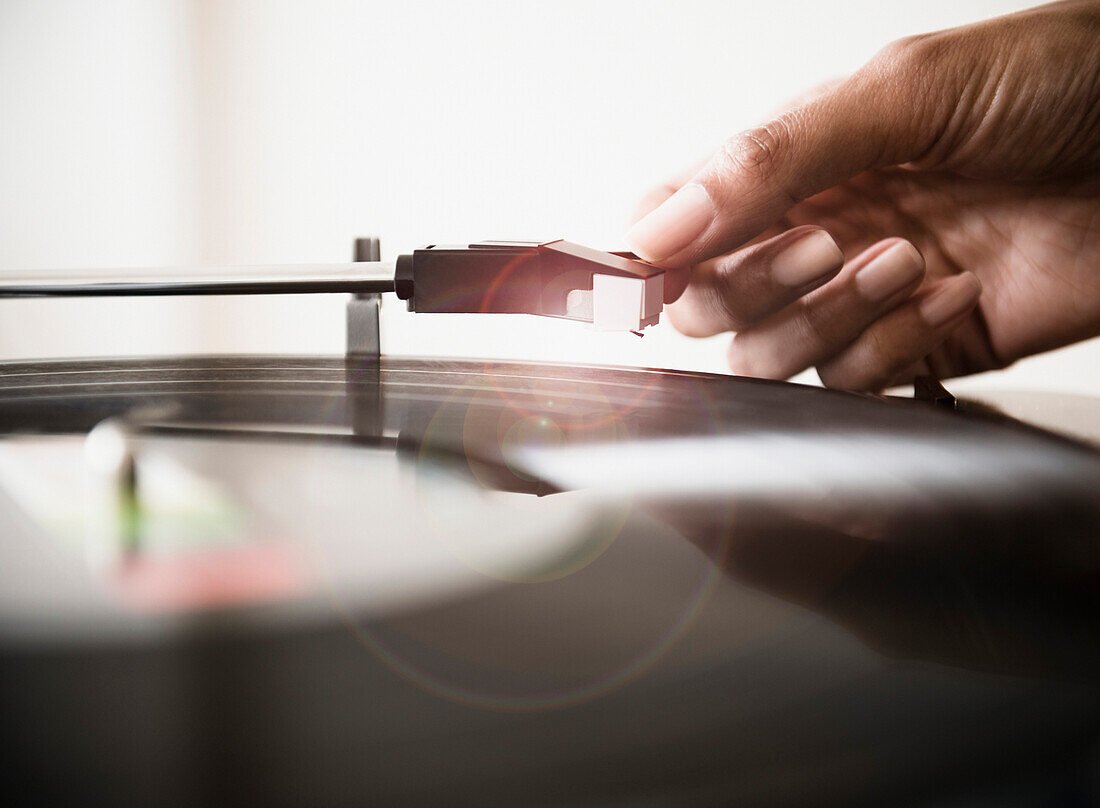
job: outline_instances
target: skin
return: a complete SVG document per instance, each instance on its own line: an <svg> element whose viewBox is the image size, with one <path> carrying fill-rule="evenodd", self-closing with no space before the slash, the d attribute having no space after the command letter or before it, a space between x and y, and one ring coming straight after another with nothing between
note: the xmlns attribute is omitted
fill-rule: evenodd
<svg viewBox="0 0 1100 808"><path fill-rule="evenodd" d="M693 337L734 331L729 357L734 372L783 379L813 365L829 387L877 390L929 372L943 378L1003 367L1022 357L1100 334L1100 1L1055 3L973 25L893 42L850 78L819 89L769 122L729 139L704 165L655 190L641 206L650 211L687 183L703 188L714 216L697 236L668 256L649 253L637 225L628 237L640 255L670 269L669 316L676 328ZM771 260L809 228L825 228L843 251L844 266L795 291L768 281ZM858 270L900 240L911 242L917 280L882 303L861 299L853 279ZM963 305L947 322L932 326L922 314L922 302L938 293Z"/></svg>

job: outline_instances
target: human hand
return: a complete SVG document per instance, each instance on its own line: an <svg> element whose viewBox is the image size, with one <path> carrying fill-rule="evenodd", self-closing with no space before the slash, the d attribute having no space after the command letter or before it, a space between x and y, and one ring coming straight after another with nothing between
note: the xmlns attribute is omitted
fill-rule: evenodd
<svg viewBox="0 0 1100 808"><path fill-rule="evenodd" d="M1006 366L1021 357L1100 334L1100 2L1055 3L969 26L902 40L887 46L860 70L764 124L730 139L705 165L648 196L645 215L627 235L633 249L643 258L669 268L666 296L672 323L690 337L735 331L728 357L734 372L783 379L814 365L825 385L857 389L879 389L929 372L942 378Z"/></svg>

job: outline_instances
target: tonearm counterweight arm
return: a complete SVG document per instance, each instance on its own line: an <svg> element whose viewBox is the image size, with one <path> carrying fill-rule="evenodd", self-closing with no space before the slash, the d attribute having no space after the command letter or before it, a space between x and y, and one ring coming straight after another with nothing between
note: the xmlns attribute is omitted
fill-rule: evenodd
<svg viewBox="0 0 1100 808"><path fill-rule="evenodd" d="M109 277L35 272L21 276L0 275L0 297L90 297L350 293L361 296L393 291L408 304L409 311L433 313L524 313L590 322L602 330L639 330L658 321L663 305L664 270L642 262L630 254L603 252L560 240L548 242L483 242L460 246L430 246L399 257L393 264L371 260L345 264L267 266L168 271L138 270Z"/></svg>

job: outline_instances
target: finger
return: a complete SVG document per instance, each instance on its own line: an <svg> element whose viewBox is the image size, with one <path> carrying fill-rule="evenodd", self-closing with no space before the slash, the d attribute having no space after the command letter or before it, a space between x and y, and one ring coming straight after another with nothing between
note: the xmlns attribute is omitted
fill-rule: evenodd
<svg viewBox="0 0 1100 808"><path fill-rule="evenodd" d="M680 186L670 181L650 190L640 199L633 212L630 220L631 224L637 222L659 206L676 192Z"/></svg>
<svg viewBox="0 0 1100 808"><path fill-rule="evenodd" d="M696 161L686 169L681 171L667 181L647 192L639 201L632 213L629 222L632 225L656 208L696 175L708 163L708 157ZM834 78L817 85L791 99L774 111L778 114L805 104L827 93L843 83L844 78Z"/></svg>
<svg viewBox="0 0 1100 808"><path fill-rule="evenodd" d="M833 278L842 267L843 254L830 235L822 229L806 226L791 230L769 240L694 267L691 271L690 283L680 298L667 309L671 323L687 336L702 337L743 328L765 318Z"/></svg>
<svg viewBox="0 0 1100 808"><path fill-rule="evenodd" d="M677 301L687 288L693 276L699 274L694 268L674 268L666 271L664 286L664 302L667 306ZM802 225L797 227L785 226L778 226L769 228L742 246L739 250L744 250L762 244L778 237L787 232L800 232L807 227L816 230L824 230L810 225ZM818 284L806 288L802 293L814 289ZM730 326L720 330L730 330ZM837 239L831 239L835 245ZM827 280L829 275L823 279ZM719 261L721 258L713 260Z"/></svg>
<svg viewBox="0 0 1100 808"><path fill-rule="evenodd" d="M730 367L736 374L783 379L829 359L855 341L868 326L903 302L918 288L924 277L924 261L918 250L910 243L900 238L877 243L851 261L835 279L813 294L802 298L759 325L736 334L729 348Z"/></svg>
<svg viewBox="0 0 1100 808"><path fill-rule="evenodd" d="M981 294L981 284L975 275L968 273L945 279L914 295L913 299L882 318L865 330L848 348L817 368L825 386L863 390L879 390L898 378L907 367L921 360L943 342L975 307Z"/></svg>
<svg viewBox="0 0 1100 808"><path fill-rule="evenodd" d="M632 225L659 206L673 194L706 163L698 160L694 165L683 171L665 183L649 191L640 201L636 207L630 220ZM671 304L681 296L689 281L689 273L686 268L678 270L671 270L666 274L663 291L665 304Z"/></svg>
<svg viewBox="0 0 1100 808"><path fill-rule="evenodd" d="M697 160L664 183L645 194L634 209L630 222L631 226L659 206L686 183L706 165L707 158Z"/></svg>
<svg viewBox="0 0 1100 808"><path fill-rule="evenodd" d="M921 71L899 55L905 51L895 48L830 90L756 128L729 139L700 172L634 226L626 236L634 251L645 259L669 267L689 266L732 250L775 222L791 205L866 170L913 161L934 144L947 105L939 98L920 89Z"/></svg>

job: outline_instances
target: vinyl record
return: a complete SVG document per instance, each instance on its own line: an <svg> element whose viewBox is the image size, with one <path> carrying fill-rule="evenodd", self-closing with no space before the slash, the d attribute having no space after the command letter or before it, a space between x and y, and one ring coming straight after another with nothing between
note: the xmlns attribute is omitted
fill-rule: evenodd
<svg viewBox="0 0 1100 808"><path fill-rule="evenodd" d="M0 378L0 694L6 782L29 802L139 804L516 804L635 803L792 805L947 801L1025 779L1041 794L1085 794L1100 737L1099 454L1092 449L979 409L706 374L477 361L385 359L380 363L293 357L239 357L6 364Z"/></svg>

